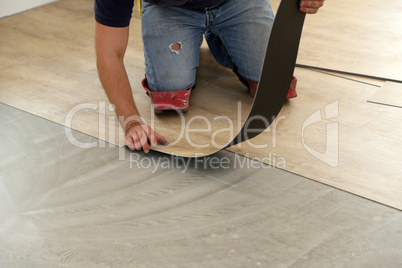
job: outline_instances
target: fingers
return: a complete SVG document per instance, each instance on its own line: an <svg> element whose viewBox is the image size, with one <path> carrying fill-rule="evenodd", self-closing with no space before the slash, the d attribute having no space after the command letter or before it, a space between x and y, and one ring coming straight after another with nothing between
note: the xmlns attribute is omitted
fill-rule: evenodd
<svg viewBox="0 0 402 268"><path fill-rule="evenodd" d="M301 0L299 4L300 8L299 7L300 11L304 12L308 14L314 14L318 12L319 8L323 6L324 2L324 0Z"/></svg>
<svg viewBox="0 0 402 268"><path fill-rule="evenodd" d="M131 150L136 150L141 151L139 150L144 150L145 153L148 153L149 151L148 137L147 136L143 129L142 125L136 125L138 126L134 126L129 129L128 130L126 134L126 140L127 144Z"/></svg>
<svg viewBox="0 0 402 268"><path fill-rule="evenodd" d="M141 132L137 132L137 129L133 128L126 134L126 142L130 150L141 150L143 146L142 143L143 139L141 139L142 135L141 136Z"/></svg>
<svg viewBox="0 0 402 268"><path fill-rule="evenodd" d="M144 130L147 135L152 146L161 145L168 145L168 140L167 142L166 138L155 132L152 128L148 126L144 126Z"/></svg>
<svg viewBox="0 0 402 268"><path fill-rule="evenodd" d="M148 138L142 126L140 126L136 128L137 134L137 138L138 136L139 140L136 144L136 148L137 150L141 150L141 147L146 154L147 152L148 154L150 146L149 148Z"/></svg>
<svg viewBox="0 0 402 268"><path fill-rule="evenodd" d="M162 136L156 133L154 134L156 134L155 137L156 135L157 144L163 145L167 145L169 144L165 137Z"/></svg>
<svg viewBox="0 0 402 268"><path fill-rule="evenodd" d="M135 150L135 145L131 136L129 136L127 137L126 135L126 143L130 150Z"/></svg>
<svg viewBox="0 0 402 268"><path fill-rule="evenodd" d="M164 145L168 144L167 139L155 132L152 128L147 125L136 125L126 130L126 140L128 147L132 150L142 150L146 153L148 153L150 149L150 144L155 147L157 144Z"/></svg>
<svg viewBox="0 0 402 268"><path fill-rule="evenodd" d="M143 129L143 130L147 136L149 141L150 142L152 146L156 146L158 143L156 138L156 134L152 129L152 128L148 126L144 126Z"/></svg>
<svg viewBox="0 0 402 268"><path fill-rule="evenodd" d="M143 126L144 131L146 134L152 146L161 145L167 145L169 144L166 138L163 136L154 131L151 127L147 126Z"/></svg>

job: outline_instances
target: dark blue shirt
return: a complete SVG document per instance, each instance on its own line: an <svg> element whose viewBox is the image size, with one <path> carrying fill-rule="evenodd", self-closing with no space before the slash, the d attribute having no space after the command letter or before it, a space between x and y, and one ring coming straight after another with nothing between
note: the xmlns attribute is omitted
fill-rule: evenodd
<svg viewBox="0 0 402 268"><path fill-rule="evenodd" d="M112 27L125 27L129 25L131 17L134 4L134 0L95 0L94 8L95 14L95 20L101 24ZM188 9L203 9L206 7L217 5L223 2L225 0L143 0L156 5L168 5L177 6Z"/></svg>

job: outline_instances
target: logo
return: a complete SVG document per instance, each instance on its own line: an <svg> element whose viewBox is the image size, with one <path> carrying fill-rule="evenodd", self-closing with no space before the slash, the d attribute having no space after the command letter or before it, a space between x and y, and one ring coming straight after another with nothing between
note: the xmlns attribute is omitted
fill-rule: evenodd
<svg viewBox="0 0 402 268"><path fill-rule="evenodd" d="M335 101L325 106L323 115L321 110L318 110L312 114L307 118L303 124L302 129L302 140L304 148L312 155L321 161L333 167L337 167L339 162L339 126L338 122L332 122L326 123L326 141L325 152L323 153L313 149L305 143L305 135L304 135L306 128L314 124L324 120L334 119L339 117L339 102Z"/></svg>

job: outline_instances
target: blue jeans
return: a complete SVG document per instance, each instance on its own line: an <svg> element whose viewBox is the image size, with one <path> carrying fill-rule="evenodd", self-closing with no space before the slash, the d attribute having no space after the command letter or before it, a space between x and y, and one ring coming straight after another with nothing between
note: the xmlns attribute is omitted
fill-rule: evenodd
<svg viewBox="0 0 402 268"><path fill-rule="evenodd" d="M201 10L189 10L172 6L158 6L143 2L142 11L142 35L144 47L145 63L145 70L149 88L154 92L187 90L195 84L196 69L199 65L199 57L200 47L204 34L210 50L215 58L221 65L232 69L236 68L240 76L254 82L259 81L267 45L274 18L272 10L268 0L226 0L222 4Z"/></svg>

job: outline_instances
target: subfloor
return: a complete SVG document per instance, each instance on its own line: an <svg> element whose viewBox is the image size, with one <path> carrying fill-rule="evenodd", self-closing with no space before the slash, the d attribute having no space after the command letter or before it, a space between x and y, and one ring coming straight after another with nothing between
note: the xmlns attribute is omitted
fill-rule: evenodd
<svg viewBox="0 0 402 268"><path fill-rule="evenodd" d="M152 152L148 154L130 152L108 144L103 148L83 149L73 146L66 136L66 129L60 125L0 103L0 233L0 267L309 267L402 267L402 213L397 210L247 158L224 150L211 158L189 159ZM82 142L100 142L92 137L73 130L74 137Z"/></svg>

